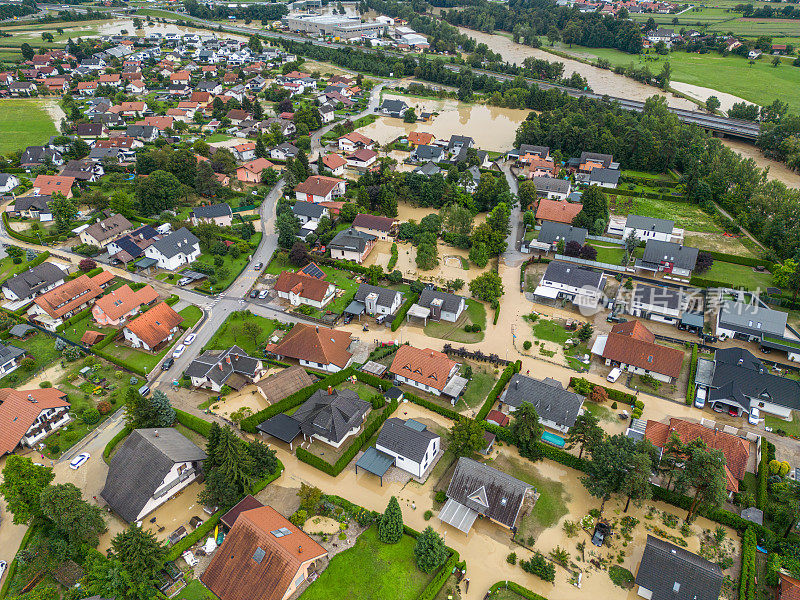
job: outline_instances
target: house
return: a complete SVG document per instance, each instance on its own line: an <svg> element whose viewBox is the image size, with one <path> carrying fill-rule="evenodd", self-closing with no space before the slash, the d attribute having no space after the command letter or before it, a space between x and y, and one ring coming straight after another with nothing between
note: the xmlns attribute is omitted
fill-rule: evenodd
<svg viewBox="0 0 800 600"><path fill-rule="evenodd" d="M372 316L387 315L393 315L399 308L403 301L403 293L399 291L363 283L361 283L353 298L352 304L357 304L354 310L359 310L359 316L363 311ZM351 312L348 306L348 312Z"/></svg>
<svg viewBox="0 0 800 600"><path fill-rule="evenodd" d="M27 81L14 81L7 88L12 96L20 97L24 96L28 97L37 92L37 87L35 83Z"/></svg>
<svg viewBox="0 0 800 600"><path fill-rule="evenodd" d="M51 196L56 193L60 193L67 198L72 198L72 187L76 180L72 177L66 177L55 175L38 175L33 184L33 191L34 195Z"/></svg>
<svg viewBox="0 0 800 600"><path fill-rule="evenodd" d="M264 158L258 158L248 162L239 167L236 172L237 180L246 183L260 183L262 179L262 175L265 170L271 168L276 168L275 164Z"/></svg>
<svg viewBox="0 0 800 600"><path fill-rule="evenodd" d="M552 200L545 198L539 200L536 212L536 220L541 223L547 221L551 221L571 225L576 216L582 211L582 204L569 202L565 199L559 200ZM563 181L561 180L552 180L555 181Z"/></svg>
<svg viewBox="0 0 800 600"><path fill-rule="evenodd" d="M176 429L167 427L159 429L136 429L131 432L111 459L104 487L100 495L114 512L128 523L136 523L183 490L202 475L202 463L207 457L205 451L186 438Z"/></svg>
<svg viewBox="0 0 800 600"><path fill-rule="evenodd" d="M160 235L151 225L144 225L128 234L120 237L110 242L106 248L107 253L111 259L113 265L117 261L127 263L143 255L145 248L153 243Z"/></svg>
<svg viewBox="0 0 800 600"><path fill-rule="evenodd" d="M427 348L421 349L408 345L401 345L397 351L388 372L393 375L396 384L406 384L437 396L447 395L453 398L457 397L461 390L455 391L459 386L463 389L461 382L462 378L458 376L460 364L452 360L444 353Z"/></svg>
<svg viewBox="0 0 800 600"><path fill-rule="evenodd" d="M439 519L465 533L469 532L476 518L481 515L515 532L517 528L517 523L526 500L531 496L531 486L497 469L466 457L459 457L446 493L447 501L438 515Z"/></svg>
<svg viewBox="0 0 800 600"><path fill-rule="evenodd" d="M431 145L434 140L435 140L435 136L429 133L423 132L414 131L409 133L407 137L409 145L413 148L424 145Z"/></svg>
<svg viewBox="0 0 800 600"><path fill-rule="evenodd" d="M287 160L291 158L295 158L299 152L299 148L287 142L281 144L270 150L270 158L277 160Z"/></svg>
<svg viewBox="0 0 800 600"><path fill-rule="evenodd" d="M19 390L3 387L0 391L0 447L0 456L11 453L19 446L32 448L50 434L70 422L69 410L71 406L66 393L54 388Z"/></svg>
<svg viewBox="0 0 800 600"><path fill-rule="evenodd" d="M441 173L442 169L432 162L425 162L425 163L417 167L413 170L413 173L426 177L430 177L437 174Z"/></svg>
<svg viewBox="0 0 800 600"><path fill-rule="evenodd" d="M126 284L97 299L92 308L92 314L95 321L101 327L120 326L130 317L136 314L142 306L148 306L158 299L158 294L150 285L146 285L135 291L127 284Z"/></svg>
<svg viewBox="0 0 800 600"><path fill-rule="evenodd" d="M430 288L425 288L421 294L417 302L408 313L414 312L413 316L419 316L436 321L442 320L450 322L456 322L460 317L466 306L465 298L460 296L440 291Z"/></svg>
<svg viewBox="0 0 800 600"><path fill-rule="evenodd" d="M520 157L519 162L524 167L523 172L528 179L541 178L557 178L560 168L552 159L542 159L536 155L526 154Z"/></svg>
<svg viewBox="0 0 800 600"><path fill-rule="evenodd" d="M101 123L81 123L77 125L75 135L82 138L90 138L95 139L109 135L108 134L108 129Z"/></svg>
<svg viewBox="0 0 800 600"><path fill-rule="evenodd" d="M93 245L102 248L108 245L111 240L132 230L132 224L122 214L114 214L98 222L91 225L82 231L79 235L80 241L84 244Z"/></svg>
<svg viewBox="0 0 800 600"><path fill-rule="evenodd" d="M648 534L645 549L636 575L637 595L648 600L673 600L679 598L685 598L695 600L717 600L720 596L724 577L721 569L717 564L690 552L684 548Z"/></svg>
<svg viewBox="0 0 800 600"><path fill-rule="evenodd" d="M372 250L377 239L374 235L363 232L351 227L336 234L328 245L332 258L355 261L359 264L363 262Z"/></svg>
<svg viewBox="0 0 800 600"><path fill-rule="evenodd" d="M266 372L262 360L250 356L238 346L235 345L224 351L206 351L195 359L187 368L185 373L190 379L193 386L220 392L221 388L225 385L236 390L242 389L245 385L259 382Z"/></svg>
<svg viewBox="0 0 800 600"><path fill-rule="evenodd" d="M551 221L544 221L541 226L537 239L540 243L549 244L555 249L562 240L565 245L570 242L578 242L582 247L585 243L589 231L584 228L576 227L570 224L562 223Z"/></svg>
<svg viewBox="0 0 800 600"><path fill-rule="evenodd" d="M159 268L170 270L175 270L183 265L193 263L200 255L199 239L186 228L182 228L160 239L156 240L144 250L145 257L155 259Z"/></svg>
<svg viewBox="0 0 800 600"><path fill-rule="evenodd" d="M7 345L0 343L0 376L4 376L16 370L20 365L20 361L27 353L27 351L12 345Z"/></svg>
<svg viewBox="0 0 800 600"><path fill-rule="evenodd" d="M438 145L418 144L413 150L410 157L412 161L421 162L430 162L437 163L441 161L445 158L445 149Z"/></svg>
<svg viewBox="0 0 800 600"><path fill-rule="evenodd" d="M49 205L52 200L51 196L25 196L15 198L12 212L22 218L29 219L37 219L43 222L48 222L53 220L51 210Z"/></svg>
<svg viewBox="0 0 800 600"><path fill-rule="evenodd" d="M800 596L800 580L794 577L783 570L778 572L779 580L776 595L776 600L797 600Z"/></svg>
<svg viewBox="0 0 800 600"><path fill-rule="evenodd" d="M684 312L688 300L682 288L664 287L649 285L637 282L632 294L628 313L637 317L672 324L679 322Z"/></svg>
<svg viewBox="0 0 800 600"><path fill-rule="evenodd" d="M61 152L57 149L46 146L28 146L20 157L20 165L22 168L29 169L37 166L43 164L51 163L56 166L60 166L64 164L64 160Z"/></svg>
<svg viewBox="0 0 800 600"><path fill-rule="evenodd" d="M539 177L535 176L530 179L536 187L537 197L544 198L552 201L555 200L565 201L572 191L571 182L567 179L558 179L551 177ZM537 219L547 217L540 217L537 210ZM582 205L577 205L579 211Z"/></svg>
<svg viewBox="0 0 800 600"><path fill-rule="evenodd" d="M346 186L345 180L336 178L317 175L311 175L306 180L295 187L295 193L296 199L300 201L317 202L327 202L344 195Z"/></svg>
<svg viewBox="0 0 800 600"><path fill-rule="evenodd" d="M448 153L452 155L458 155L470 148L474 147L474 139L468 136L456 135L452 135L448 143Z"/></svg>
<svg viewBox="0 0 800 600"><path fill-rule="evenodd" d="M63 323L68 318L86 308L104 293L104 289L114 280L114 275L108 271L103 271L91 278L85 274L64 283L39 295L34 299L34 303L28 310L29 318L50 331L55 332L57 327Z"/></svg>
<svg viewBox="0 0 800 600"><path fill-rule="evenodd" d="M378 110L382 114L396 118L402 118L405 112L410 106L404 101L400 99L384 99Z"/></svg>
<svg viewBox="0 0 800 600"><path fill-rule="evenodd" d="M283 271L278 277L273 288L278 297L288 301L293 306L305 304L321 310L333 299L336 289L334 285L326 281L307 275L302 272Z"/></svg>
<svg viewBox="0 0 800 600"><path fill-rule="evenodd" d="M545 160L550 160L550 149L549 147L526 144L522 144L520 147L512 150L507 153L507 160L519 160L525 156L536 157Z"/></svg>
<svg viewBox="0 0 800 600"><path fill-rule="evenodd" d="M302 389L311 385L315 382L302 367L295 365L262 379L256 383L258 390L261 394L270 404L274 404L295 393Z"/></svg>
<svg viewBox="0 0 800 600"><path fill-rule="evenodd" d="M179 330L179 325L184 319L165 302L161 302L126 324L123 329L124 338L135 348L141 348L147 351L156 352L160 350L171 341Z"/></svg>
<svg viewBox="0 0 800 600"><path fill-rule="evenodd" d="M606 188L617 188L621 174L621 171L617 169L595 168L589 173L587 181L588 185L594 185Z"/></svg>
<svg viewBox="0 0 800 600"><path fill-rule="evenodd" d="M687 421L677 418L671 418L668 424L651 420L647 421L644 435L662 454L671 436L676 435L682 444L687 445L697 440L701 440L709 450L720 450L725 457L726 486L729 492L739 492L739 482L743 480L747 470L750 454L750 442L738 436L694 422Z"/></svg>
<svg viewBox="0 0 800 600"><path fill-rule="evenodd" d="M19 185L19 179L15 175L7 173L0 173L0 193L5 194L9 193L15 188Z"/></svg>
<svg viewBox="0 0 800 600"><path fill-rule="evenodd" d="M374 150L363 148L347 155L346 158L348 167L362 170L366 169L376 162L378 154Z"/></svg>
<svg viewBox="0 0 800 600"><path fill-rule="evenodd" d="M501 407L506 404L509 412L514 412L524 403L529 403L535 408L543 426L565 434L574 425L584 401L584 397L565 389L561 383L551 378L539 380L517 373L509 380L509 384L500 397Z"/></svg>
<svg viewBox="0 0 800 600"><path fill-rule="evenodd" d="M704 360L702 377L696 377L697 387L708 389L708 401L712 408L726 410L735 415L750 413L752 407L785 419L790 419L793 410L800 410L800 382L773 374L752 353L740 348L716 350L713 361ZM700 373L700 364L698 360L698 373Z"/></svg>
<svg viewBox="0 0 800 600"><path fill-rule="evenodd" d="M142 142L153 142L159 137L160 133L157 127L150 125L129 125L126 129L126 136L129 137L134 138Z"/></svg>
<svg viewBox="0 0 800 600"><path fill-rule="evenodd" d="M416 477L422 477L439 453L440 449L440 436L428 430L426 426L419 422L412 419L405 420L395 417L391 417L386 420L378 435L375 447L377 451L388 455L394 459L394 465Z"/></svg>
<svg viewBox="0 0 800 600"><path fill-rule="evenodd" d="M783 339L787 330L787 322L788 314L782 311L771 309L755 301L733 300L723 299L717 316L716 329L716 336L725 335L732 338L759 343L766 338L771 338L777 340Z"/></svg>
<svg viewBox="0 0 800 600"><path fill-rule="evenodd" d="M549 264L539 284L533 294L544 299L554 300L563 299L569 300L578 306L594 308L598 305L605 287L606 277L604 273L565 262L556 260Z"/></svg>
<svg viewBox="0 0 800 600"><path fill-rule="evenodd" d="M338 139L338 147L341 151L350 152L354 152L358 149L373 149L376 143L375 141L357 132L351 132L339 138Z"/></svg>
<svg viewBox="0 0 800 600"><path fill-rule="evenodd" d="M695 266L699 252L698 249L673 242L649 239L648 238L642 259L636 260L636 268L651 271L655 273L662 271L667 274L683 277L690 277Z"/></svg>
<svg viewBox="0 0 800 600"><path fill-rule="evenodd" d="M44 262L6 280L2 285L2 294L9 301L31 301L37 296L45 293L63 284L67 274L58 266L49 262Z"/></svg>
<svg viewBox="0 0 800 600"><path fill-rule="evenodd" d="M344 169L347 164L347 160L340 155L336 154L328 154L323 157L323 165L335 175L341 175L344 173Z"/></svg>
<svg viewBox="0 0 800 600"><path fill-rule="evenodd" d="M299 221L301 226L301 235L304 231L310 232L316 229L316 226L323 217L329 217L329 210L321 204L312 202L300 201L296 201L292 208L292 212Z"/></svg>
<svg viewBox="0 0 800 600"><path fill-rule="evenodd" d="M683 351L655 343L655 335L637 320L614 324L609 334L597 336L591 351L603 359L606 365L618 367L625 371L642 375L650 375L661 382L674 383L680 373L684 357Z"/></svg>
<svg viewBox="0 0 800 600"><path fill-rule="evenodd" d="M223 227L229 227L232 223L232 210L229 204L223 203L208 205L195 207L190 214L190 218L193 226L196 226L201 223L208 223Z"/></svg>
<svg viewBox="0 0 800 600"><path fill-rule="evenodd" d="M76 181L84 181L93 183L97 181L104 175L105 171L103 166L99 162L95 160L91 153L97 150L104 150L106 149L93 148L88 158L78 160L71 160L63 167L62 176L74 177ZM117 155L117 162L121 162L118 157L121 149L115 148L110 150L114 150Z"/></svg>
<svg viewBox="0 0 800 600"><path fill-rule="evenodd" d="M299 425L300 431L305 439L312 440L317 439L338 449L347 438L357 435L360 430L371 407L370 403L363 400L355 391L349 389L337 390L329 388L316 390L291 416Z"/></svg>
<svg viewBox="0 0 800 600"><path fill-rule="evenodd" d="M676 230L672 220L644 217L637 215L628 215L624 225L623 230L619 232L623 239L628 238L631 234L641 241L646 241L652 239L666 242L681 241L683 236L683 230ZM615 233L610 228L608 233Z"/></svg>
<svg viewBox="0 0 800 600"><path fill-rule="evenodd" d="M330 372L337 372L345 368L349 365L353 355L348 349L352 342L351 333L319 326L313 326L298 323L277 343L268 345L267 350L278 357L292 358L299 361L300 365L319 369Z"/></svg>
<svg viewBox="0 0 800 600"><path fill-rule="evenodd" d="M758 59L762 56L762 51L759 49L753 49L749 51L748 55L748 59L753 60Z"/></svg>
<svg viewBox="0 0 800 600"><path fill-rule="evenodd" d="M327 553L319 544L269 506L239 512L223 543L200 578L203 584L221 600L284 600L293 595L297 589L315 569L315 562L326 557Z"/></svg>
<svg viewBox="0 0 800 600"><path fill-rule="evenodd" d="M238 161L250 161L256 158L255 150L257 145L253 142L246 142L232 147L233 154Z"/></svg>

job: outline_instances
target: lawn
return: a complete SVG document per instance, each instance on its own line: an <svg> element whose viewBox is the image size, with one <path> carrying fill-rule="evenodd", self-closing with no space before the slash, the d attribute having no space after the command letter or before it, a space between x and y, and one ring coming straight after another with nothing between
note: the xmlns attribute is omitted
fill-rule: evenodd
<svg viewBox="0 0 800 600"><path fill-rule="evenodd" d="M481 367L474 366L472 378L466 388L463 395L463 399L470 408L474 408L483 404L496 381L492 367L486 367L486 371Z"/></svg>
<svg viewBox="0 0 800 600"><path fill-rule="evenodd" d="M179 313L184 319L183 323L182 323L185 327L190 328L194 326L198 322L202 316L202 310L196 306L192 305L181 309Z"/></svg>
<svg viewBox="0 0 800 600"><path fill-rule="evenodd" d="M676 227L698 232L715 233L723 231L711 215L703 211L696 205L687 202L659 200L627 196L615 196L609 199L609 207L611 212L616 215L626 216L632 214L656 218L669 219L675 221ZM613 196L613 191L608 195Z"/></svg>
<svg viewBox="0 0 800 600"><path fill-rule="evenodd" d="M787 421L777 417L764 413L765 419L765 425L772 428L774 432L780 429L793 436L800 436L800 417L798 417L798 413L793 411L791 421Z"/></svg>
<svg viewBox="0 0 800 600"><path fill-rule="evenodd" d="M563 345L574 336L574 332L568 331L559 323L545 319L539 318L533 325L533 332L535 337L541 340L545 340L553 342L559 345Z"/></svg>
<svg viewBox="0 0 800 600"><path fill-rule="evenodd" d="M61 353L55 350L55 340L47 334L39 331L26 339L22 340L10 338L2 343L12 345L27 351L30 357L34 358L35 366L33 372L28 372L20 368L0 379L0 387L14 387L18 389L39 372L51 366L60 358Z"/></svg>
<svg viewBox="0 0 800 600"><path fill-rule="evenodd" d="M47 141L49 137L58 133L55 124L45 108L46 101L35 99L2 99L0 103L0 154L5 154L17 150L23 150L30 145L40 145Z"/></svg>
<svg viewBox="0 0 800 600"><path fill-rule="evenodd" d="M748 289L753 290L759 289L764 290L768 287L773 285L773 280L772 275L768 272L757 272L752 267L719 261L715 260L711 268L698 276L704 279L722 282L733 287L737 287L742 286Z"/></svg>
<svg viewBox="0 0 800 600"><path fill-rule="evenodd" d="M433 577L418 570L415 564L413 552L415 540L405 535L398 544L384 544L377 539L377 527L372 527L360 536L353 547L338 554L332 558L328 567L321 575L301 596L302 600L340 600L344 598L359 598L359 600L409 600L418 598Z"/></svg>
<svg viewBox="0 0 800 600"><path fill-rule="evenodd" d="M199 580L195 579L190 581L175 598L178 600L217 600L217 596L207 589Z"/></svg>
<svg viewBox="0 0 800 600"><path fill-rule="evenodd" d="M625 250L622 246L603 244L595 242L589 244L597 249L597 254L596 261L615 265L620 265L625 254Z"/></svg>
<svg viewBox="0 0 800 600"><path fill-rule="evenodd" d="M596 418L601 422L614 422L618 420L613 411L609 408L603 405L590 401L586 401L583 405L585 410Z"/></svg>
<svg viewBox="0 0 800 600"><path fill-rule="evenodd" d="M251 356L260 356L259 348L263 345L276 329L277 325L276 321L248 313L240 312L234 312L225 320L203 350L225 350L236 344ZM245 320L257 324L261 329L261 333L255 340L242 334L242 330Z"/></svg>
<svg viewBox="0 0 800 600"><path fill-rule="evenodd" d="M482 341L484 337L486 325L486 311L484 306L481 302L471 299L466 299L466 309L455 323L444 321L429 321L424 328L424 333L430 337L448 340L453 342L462 343L476 343ZM468 332L464 331L464 326L469 324L476 324L481 327L481 331L477 332Z"/></svg>
<svg viewBox="0 0 800 600"><path fill-rule="evenodd" d="M244 269L247 265L248 261L248 253L242 252L238 258L233 258L232 254L226 254L222 256L223 260L223 265L227 270L227 275L223 278L217 277L217 282L212 286L208 279L205 280L194 289L209 292L221 292L229 287ZM200 255L195 264L201 263L209 266L214 267L214 263L215 255L205 254ZM249 241L257 246L262 233L258 232L253 235ZM189 269L194 268L190 265Z"/></svg>

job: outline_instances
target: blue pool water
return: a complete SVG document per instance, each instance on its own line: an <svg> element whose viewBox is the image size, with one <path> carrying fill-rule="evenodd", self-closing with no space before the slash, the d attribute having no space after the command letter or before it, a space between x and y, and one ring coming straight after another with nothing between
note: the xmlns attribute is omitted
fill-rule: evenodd
<svg viewBox="0 0 800 600"><path fill-rule="evenodd" d="M543 441L559 448L563 448L565 445L565 439L559 435L546 431L544 431L541 437L542 441Z"/></svg>

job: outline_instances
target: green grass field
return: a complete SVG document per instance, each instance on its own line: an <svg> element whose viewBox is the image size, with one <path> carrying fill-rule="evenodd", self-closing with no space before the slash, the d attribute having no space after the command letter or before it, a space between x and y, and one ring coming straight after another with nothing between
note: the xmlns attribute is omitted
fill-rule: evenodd
<svg viewBox="0 0 800 600"><path fill-rule="evenodd" d="M424 333L428 336L460 343L476 343L483 340L486 327L486 310L482 302L471 299L466 299L466 309L456 323L445 321L428 321L428 323L424 328ZM468 324L478 324L481 328L481 332L467 332L462 328Z"/></svg>
<svg viewBox="0 0 800 600"><path fill-rule="evenodd" d="M474 368L473 375L464 392L463 399L469 407L474 408L483 404L496 381L494 374L488 369L485 371Z"/></svg>
<svg viewBox="0 0 800 600"><path fill-rule="evenodd" d="M256 357L260 345L266 341L276 329L276 322L270 319L251 314L246 315L242 312L234 312L225 320L208 343L204 349L211 349L224 350L236 344L251 355ZM242 331L245 320L255 323L261 328L261 333L254 342L252 338L243 335Z"/></svg>
<svg viewBox="0 0 800 600"><path fill-rule="evenodd" d="M202 310L196 306L192 305L184 308L178 312L184 318L183 325L189 328L193 327L199 320L202 316Z"/></svg>
<svg viewBox="0 0 800 600"><path fill-rule="evenodd" d="M711 268L707 271L698 276L704 279L723 282L733 287L743 286L751 290L759 289L764 290L768 287L773 285L772 276L769 272L757 272L752 267L719 261L715 260Z"/></svg>
<svg viewBox="0 0 800 600"><path fill-rule="evenodd" d="M217 596L211 592L198 580L191 580L181 591L176 597L176 600L217 600Z"/></svg>
<svg viewBox="0 0 800 600"><path fill-rule="evenodd" d="M373 527L360 535L353 547L333 557L329 565L317 580L301 596L302 600L339 600L345 598L358 598L362 600L408 600L417 599L432 577L418 570L415 564L413 552L415 540L405 535L398 544L384 544L377 539L377 527Z"/></svg>
<svg viewBox="0 0 800 600"><path fill-rule="evenodd" d="M674 221L676 227L692 231L706 233L717 233L722 231L712 215L707 214L696 205L686 202L675 202L628 196L614 196L610 193L609 207L612 214L624 216L632 214L656 218L670 219Z"/></svg>
<svg viewBox="0 0 800 600"><path fill-rule="evenodd" d="M36 99L2 99L0 103L0 154L5 154L17 150L23 150L30 145L40 145L47 141L50 136L57 134L57 129L45 107L45 101Z"/></svg>

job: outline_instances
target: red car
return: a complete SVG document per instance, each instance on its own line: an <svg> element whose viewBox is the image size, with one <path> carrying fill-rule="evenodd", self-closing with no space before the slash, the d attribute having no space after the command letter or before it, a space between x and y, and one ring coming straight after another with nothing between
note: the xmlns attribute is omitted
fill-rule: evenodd
<svg viewBox="0 0 800 600"><path fill-rule="evenodd" d="M730 407L728 413L731 416L738 417L739 415L738 413L738 409L734 408L735 407Z"/></svg>

